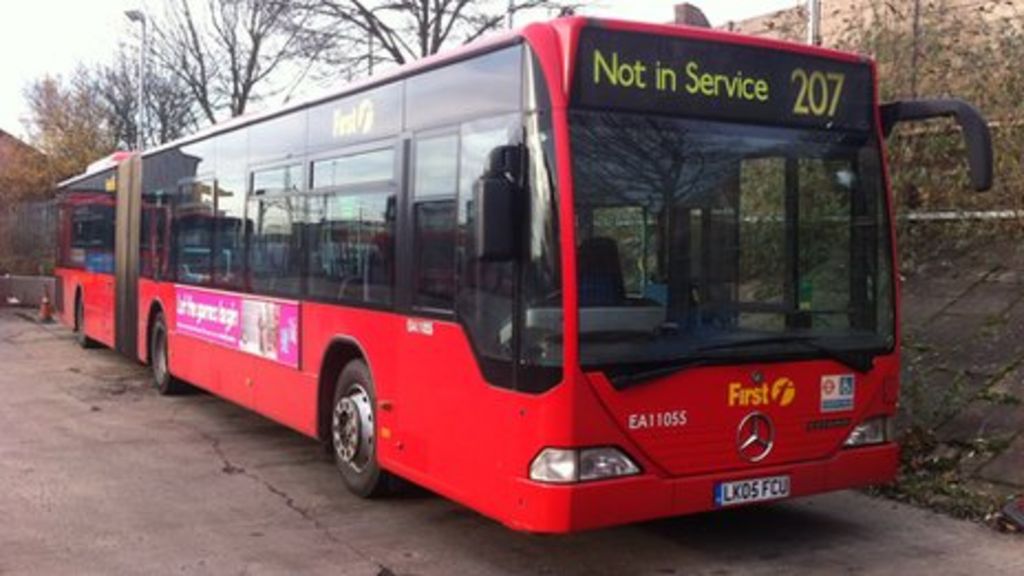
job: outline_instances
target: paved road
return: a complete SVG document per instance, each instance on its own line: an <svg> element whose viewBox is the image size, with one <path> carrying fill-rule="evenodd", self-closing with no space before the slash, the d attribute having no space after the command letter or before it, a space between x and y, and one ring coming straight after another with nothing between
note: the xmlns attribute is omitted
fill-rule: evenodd
<svg viewBox="0 0 1024 576"><path fill-rule="evenodd" d="M760 508L676 519L564 537L543 537L516 533L459 506L427 493L368 503L348 495L316 443L206 394L161 399L148 386L146 370L107 351L81 351L62 328L36 326L0 309L0 574L348 574L376 576L450 574L684 574L873 573L1024 574L1024 538L996 534L982 527L854 493L841 493Z"/></svg>

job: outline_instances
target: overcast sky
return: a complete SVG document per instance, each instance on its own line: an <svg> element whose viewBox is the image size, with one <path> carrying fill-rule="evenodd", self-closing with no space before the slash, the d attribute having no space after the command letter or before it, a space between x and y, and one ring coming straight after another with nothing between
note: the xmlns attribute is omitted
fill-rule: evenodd
<svg viewBox="0 0 1024 576"><path fill-rule="evenodd" d="M0 129L24 137L25 131L21 120L26 114L23 93L26 84L46 74L68 74L80 64L91 65L108 60L122 41L130 41L131 23L123 15L124 10L141 7L157 8L159 0L17 0L4 3L0 32ZM591 2L583 12L590 15L656 22L664 22L673 20L673 7L679 0L599 0ZM703 9L714 25L797 5L800 0L690 0Z"/></svg>

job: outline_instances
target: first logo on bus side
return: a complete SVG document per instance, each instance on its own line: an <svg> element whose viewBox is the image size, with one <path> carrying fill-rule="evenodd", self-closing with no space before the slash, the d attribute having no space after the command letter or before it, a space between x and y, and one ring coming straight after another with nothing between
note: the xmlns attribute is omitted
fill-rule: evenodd
<svg viewBox="0 0 1024 576"><path fill-rule="evenodd" d="M335 138L342 138L357 135L365 135L373 132L375 117L375 113L373 101L365 97L349 110L341 109L336 109L333 114L333 134Z"/></svg>

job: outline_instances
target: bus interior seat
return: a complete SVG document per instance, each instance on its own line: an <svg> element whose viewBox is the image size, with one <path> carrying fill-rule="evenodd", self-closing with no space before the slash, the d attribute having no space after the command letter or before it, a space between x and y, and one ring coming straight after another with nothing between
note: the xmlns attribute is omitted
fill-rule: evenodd
<svg viewBox="0 0 1024 576"><path fill-rule="evenodd" d="M624 281L617 241L612 238L604 237L595 237L584 240L581 244L578 252L579 288L579 306L584 307L622 306L626 301Z"/></svg>

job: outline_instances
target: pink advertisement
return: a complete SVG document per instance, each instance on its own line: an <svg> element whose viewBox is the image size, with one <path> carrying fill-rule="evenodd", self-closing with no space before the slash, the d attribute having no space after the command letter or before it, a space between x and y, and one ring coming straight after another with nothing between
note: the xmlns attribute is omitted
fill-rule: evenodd
<svg viewBox="0 0 1024 576"><path fill-rule="evenodd" d="M177 332L246 352L293 367L298 367L299 361L298 339L299 309L298 303L245 296L222 292L181 286L176 287Z"/></svg>

